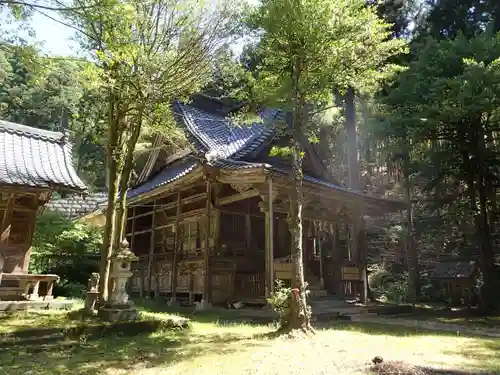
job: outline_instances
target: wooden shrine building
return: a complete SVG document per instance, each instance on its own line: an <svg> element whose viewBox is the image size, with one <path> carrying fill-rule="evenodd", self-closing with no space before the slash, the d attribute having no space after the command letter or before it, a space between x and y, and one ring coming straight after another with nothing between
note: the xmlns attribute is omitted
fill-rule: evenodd
<svg viewBox="0 0 500 375"><path fill-rule="evenodd" d="M129 191L127 237L133 252L139 257L130 286L132 292L200 301L217 304L238 300L262 303L272 290L275 278L291 280L290 235L286 221L290 186L289 161L286 157L270 157L272 146L285 145L289 141L278 135L273 125L281 114L273 109L260 112L263 122L237 127L227 119L228 111L219 101L199 96L188 105L176 102L173 109L179 123L183 128L193 148L170 156L153 152L147 173L142 173L144 180ZM368 196L341 186L333 180L312 146L305 139L302 143L305 152L303 193L304 197L303 222L305 277L311 289L328 292L343 297L362 293L366 282L366 264L356 236L348 240L346 230L362 215L378 215L384 212L402 210L401 202Z"/></svg>
<svg viewBox="0 0 500 375"><path fill-rule="evenodd" d="M45 294L51 297L52 283L59 278L55 275L28 275L31 245L37 217L41 212L55 189L82 193L86 188L75 172L72 162L71 149L65 134L25 126L0 120L0 295L0 299L37 299L40 282L45 282Z"/></svg>

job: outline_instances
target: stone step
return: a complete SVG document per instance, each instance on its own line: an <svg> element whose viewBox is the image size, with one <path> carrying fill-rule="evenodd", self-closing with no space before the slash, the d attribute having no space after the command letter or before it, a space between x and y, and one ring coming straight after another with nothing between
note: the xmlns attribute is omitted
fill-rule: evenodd
<svg viewBox="0 0 500 375"><path fill-rule="evenodd" d="M64 333L57 333L39 337L34 336L32 337L14 337L4 336L0 341L0 349L5 349L15 347L21 347L36 346L50 344L65 340L64 339Z"/></svg>
<svg viewBox="0 0 500 375"><path fill-rule="evenodd" d="M377 318L379 316L376 313L362 312L358 313L347 313L343 315L350 318L349 319L349 320L355 322L360 322L373 319L373 318Z"/></svg>
<svg viewBox="0 0 500 375"><path fill-rule="evenodd" d="M321 297L326 297L328 295L327 291L319 289L320 290L310 290L309 293L310 298Z"/></svg>
<svg viewBox="0 0 500 375"><path fill-rule="evenodd" d="M10 313L18 311L35 310L40 310L59 309L70 310L73 305L73 301L69 300L54 300L50 301L30 300L24 301L0 301L0 314L5 313Z"/></svg>

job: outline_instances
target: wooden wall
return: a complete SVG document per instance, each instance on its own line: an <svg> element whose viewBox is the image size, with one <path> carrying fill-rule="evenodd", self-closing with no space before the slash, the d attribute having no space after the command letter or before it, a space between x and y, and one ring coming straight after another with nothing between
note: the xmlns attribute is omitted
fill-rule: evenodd
<svg viewBox="0 0 500 375"><path fill-rule="evenodd" d="M27 273L29 268L29 264L31 245L36 223L36 219L40 209L47 200L50 194L44 191L33 191L20 189L14 190L0 187L0 251L2 251L5 260L3 272L8 273L16 272Z"/></svg>
<svg viewBox="0 0 500 375"><path fill-rule="evenodd" d="M222 206L215 205L211 210L209 243L206 244L206 201L205 184L192 187L181 192L181 212L177 223L177 194L173 194L150 201L129 209L128 213L127 236L133 252L141 259L134 266L130 288L132 292L159 295L170 295L172 288L172 275L176 230L180 240L176 257L177 265L177 293L183 294L203 295L205 268L204 255L205 249L209 246L212 272L212 298L214 303L230 300L236 292L237 273L254 274L257 279L264 269L265 236L264 217L259 208L260 197L238 201ZM218 188L218 198L238 194L228 185L223 185Z"/></svg>

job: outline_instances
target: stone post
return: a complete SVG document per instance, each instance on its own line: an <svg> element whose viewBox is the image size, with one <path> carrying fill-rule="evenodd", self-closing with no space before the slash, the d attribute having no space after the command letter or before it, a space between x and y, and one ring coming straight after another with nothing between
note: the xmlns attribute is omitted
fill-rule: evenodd
<svg viewBox="0 0 500 375"><path fill-rule="evenodd" d="M97 305L99 298L99 285L100 277L99 273L92 273L91 277L88 281L88 288L84 308L88 313L95 314Z"/></svg>
<svg viewBox="0 0 500 375"><path fill-rule="evenodd" d="M35 280L33 283L33 290L29 298L31 300L37 300L39 297L39 290L40 280Z"/></svg>
<svg viewBox="0 0 500 375"><path fill-rule="evenodd" d="M47 287L46 294L44 298L44 300L52 300L53 298L53 294L54 280L51 280L47 281Z"/></svg>

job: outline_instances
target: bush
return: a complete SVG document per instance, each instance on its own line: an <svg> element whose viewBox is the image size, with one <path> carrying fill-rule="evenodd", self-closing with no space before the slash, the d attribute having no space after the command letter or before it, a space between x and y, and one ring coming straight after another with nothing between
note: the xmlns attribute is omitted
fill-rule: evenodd
<svg viewBox="0 0 500 375"><path fill-rule="evenodd" d="M267 301L273 308L273 310L279 314L279 327L286 327L290 321L291 315L292 288L288 286L281 280L277 279L275 282L275 290L267 300ZM305 305L306 313L310 319L312 312L311 308L309 305ZM306 295L306 300L309 293L307 289L308 284L306 282L304 287Z"/></svg>
<svg viewBox="0 0 500 375"><path fill-rule="evenodd" d="M87 285L75 282L69 281L65 279L61 282L55 285L54 290L54 294L58 296L62 296L80 299L84 299L86 297Z"/></svg>
<svg viewBox="0 0 500 375"><path fill-rule="evenodd" d="M99 253L102 242L102 235L100 229L81 223L75 222L60 216L55 212L47 210L37 221L37 225L33 240L30 264L30 271L35 273L60 275L60 282L54 286L54 295L77 298L83 297L86 289L89 276L93 272L97 272L99 268Z"/></svg>
<svg viewBox="0 0 500 375"><path fill-rule="evenodd" d="M277 279L275 282L275 290L266 301L273 307L273 310L279 314L279 321L280 327L286 326L290 318L290 304L292 296L292 291L291 287L287 287L282 280Z"/></svg>
<svg viewBox="0 0 500 375"><path fill-rule="evenodd" d="M400 273L393 273L381 265L376 264L370 267L368 278L368 282L370 290L374 297L378 299L384 299L391 302L400 303L408 300L408 277L406 272Z"/></svg>

